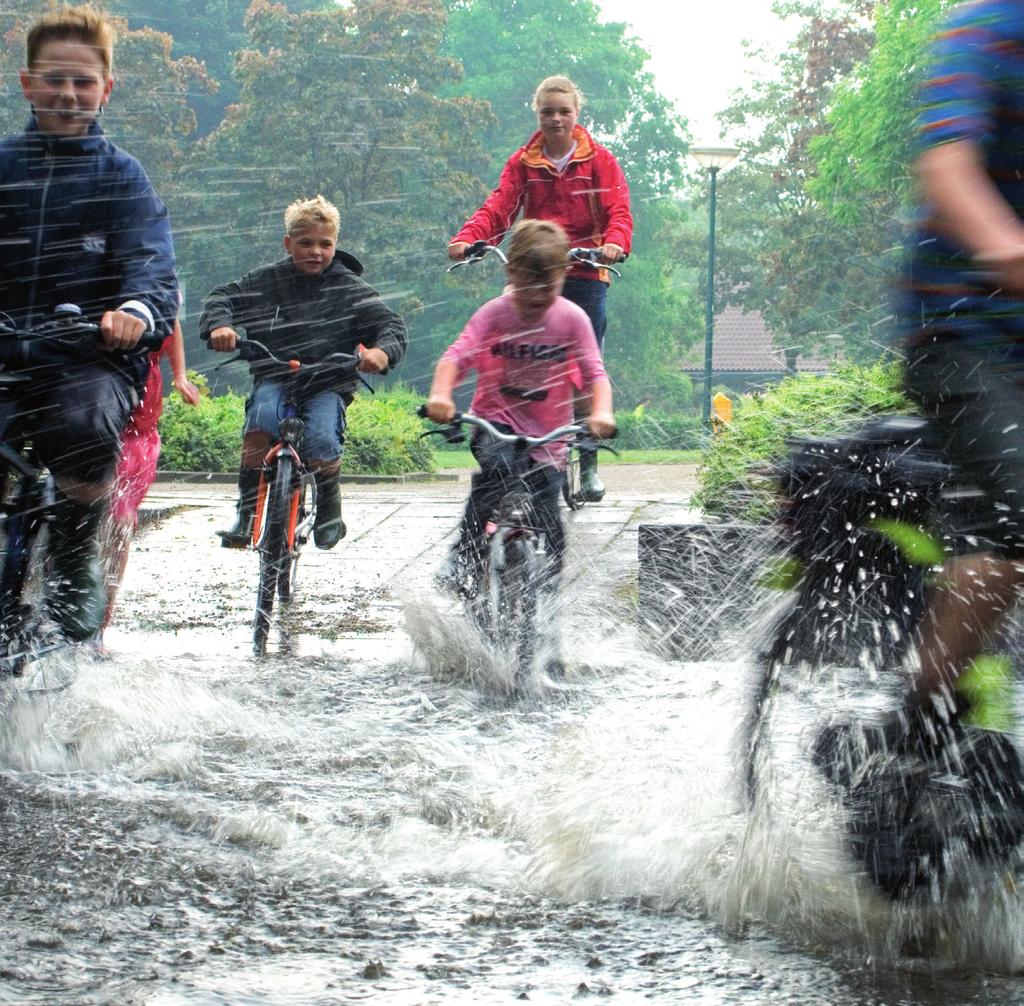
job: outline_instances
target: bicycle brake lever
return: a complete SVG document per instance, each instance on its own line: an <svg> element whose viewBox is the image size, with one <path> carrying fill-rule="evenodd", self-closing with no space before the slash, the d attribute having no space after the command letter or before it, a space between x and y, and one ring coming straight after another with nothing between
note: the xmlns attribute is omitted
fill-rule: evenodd
<svg viewBox="0 0 1024 1006"><path fill-rule="evenodd" d="M223 361L219 364L216 365L211 369L218 370L232 363L244 360L245 358L240 354Z"/></svg>
<svg viewBox="0 0 1024 1006"><path fill-rule="evenodd" d="M590 436L578 437L571 445L581 450L590 451L605 450L619 457L619 452L604 441Z"/></svg>
<svg viewBox="0 0 1024 1006"><path fill-rule="evenodd" d="M360 372L356 371L356 375L361 384L372 394L375 394L375 388L369 382Z"/></svg>
<svg viewBox="0 0 1024 1006"><path fill-rule="evenodd" d="M442 428L437 428L425 431L419 435L420 439L434 435L443 436L447 442L455 444L464 442L466 438L460 427L447 426Z"/></svg>

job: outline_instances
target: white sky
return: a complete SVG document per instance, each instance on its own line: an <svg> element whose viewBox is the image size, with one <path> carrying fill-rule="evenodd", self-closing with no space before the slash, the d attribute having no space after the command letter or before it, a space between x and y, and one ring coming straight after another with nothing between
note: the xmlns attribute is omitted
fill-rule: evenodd
<svg viewBox="0 0 1024 1006"><path fill-rule="evenodd" d="M770 0L603 0L597 0L606 21L626 22L651 55L649 66L663 95L676 103L677 110L689 119L691 136L695 144L713 144L731 137L720 137L714 114L728 105L730 93L743 83L744 75L750 72L750 64L744 53L741 42L748 40L775 51L783 49L793 33L793 26L788 27L772 13Z"/></svg>

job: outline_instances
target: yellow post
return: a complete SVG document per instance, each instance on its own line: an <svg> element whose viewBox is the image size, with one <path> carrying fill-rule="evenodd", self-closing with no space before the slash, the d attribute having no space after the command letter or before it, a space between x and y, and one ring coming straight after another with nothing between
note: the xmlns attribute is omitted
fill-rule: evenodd
<svg viewBox="0 0 1024 1006"><path fill-rule="evenodd" d="M733 405L731 399L721 391L714 395L711 403L712 411L711 421L713 432L718 434L731 422L733 413Z"/></svg>

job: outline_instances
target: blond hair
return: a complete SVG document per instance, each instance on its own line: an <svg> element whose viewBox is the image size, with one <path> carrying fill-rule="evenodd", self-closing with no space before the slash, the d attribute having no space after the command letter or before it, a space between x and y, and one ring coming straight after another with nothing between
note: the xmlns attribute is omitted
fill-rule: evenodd
<svg viewBox="0 0 1024 1006"><path fill-rule="evenodd" d="M26 53L27 67L30 71L34 66L44 45L55 40L77 42L94 48L103 65L105 76L109 77L112 69L115 35L113 25L101 11L89 5L74 7L65 5L39 17L30 27L26 40Z"/></svg>
<svg viewBox="0 0 1024 1006"><path fill-rule="evenodd" d="M546 283L558 278L558 272L564 273L568 266L569 239L561 226L551 221L535 219L524 219L516 224L511 232L507 258L509 270L534 281Z"/></svg>
<svg viewBox="0 0 1024 1006"><path fill-rule="evenodd" d="M535 112L539 109L543 96L550 92L564 93L571 96L577 113L584 102L584 96L575 83L569 77L557 75L545 78L538 86L534 94L531 107Z"/></svg>
<svg viewBox="0 0 1024 1006"><path fill-rule="evenodd" d="M340 228L340 214L336 207L320 194L312 198L296 200L287 207L284 213L285 232L290 236L314 226L329 226L333 231L336 239Z"/></svg>

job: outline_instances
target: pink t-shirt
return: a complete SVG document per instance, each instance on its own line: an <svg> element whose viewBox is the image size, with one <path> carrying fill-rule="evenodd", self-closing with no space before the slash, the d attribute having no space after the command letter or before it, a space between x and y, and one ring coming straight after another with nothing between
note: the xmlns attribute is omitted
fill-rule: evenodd
<svg viewBox="0 0 1024 1006"><path fill-rule="evenodd" d="M458 382L472 369L477 372L477 384L470 411L492 422L504 423L523 435L538 436L573 421L573 401L576 388L588 389L598 380L607 379L590 320L579 306L559 296L538 323L525 326L515 309L509 293L488 302L473 314L462 333L441 357L456 364ZM536 449L531 453L536 461L564 468L566 447L564 443ZM523 391L547 391L544 401L527 401L501 388Z"/></svg>

